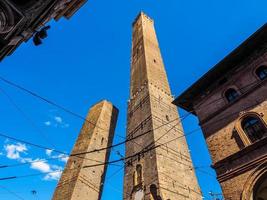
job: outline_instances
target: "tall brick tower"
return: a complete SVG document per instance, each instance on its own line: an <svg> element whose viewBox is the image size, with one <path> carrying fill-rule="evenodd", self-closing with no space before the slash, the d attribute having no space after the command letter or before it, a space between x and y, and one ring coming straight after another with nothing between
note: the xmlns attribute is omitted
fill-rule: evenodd
<svg viewBox="0 0 267 200"><path fill-rule="evenodd" d="M124 186L124 200L200 200L202 197L195 174L185 138L174 139L184 135L182 127L180 123L177 110L172 103L173 100L167 78L156 35L153 20L143 13L140 13L133 24L133 32L131 70L131 76L130 99L128 105L128 114L127 137L131 138L153 129L153 130L133 141L127 143L126 148L126 156L130 156L139 152L150 144L151 146L161 144L168 142L167 144L152 150L127 162L125 169Z"/></svg>
<svg viewBox="0 0 267 200"><path fill-rule="evenodd" d="M106 171L106 165L99 166L91 168L83 168L84 166L93 165L106 162L109 158L110 150L95 152L95 153L70 157L53 196L53 200L82 200L86 199L95 200L100 200ZM112 144L117 118L118 110L110 103L104 100L98 103L91 108L84 124L82 128L72 152L72 154L89 151L101 148L104 148Z"/></svg>

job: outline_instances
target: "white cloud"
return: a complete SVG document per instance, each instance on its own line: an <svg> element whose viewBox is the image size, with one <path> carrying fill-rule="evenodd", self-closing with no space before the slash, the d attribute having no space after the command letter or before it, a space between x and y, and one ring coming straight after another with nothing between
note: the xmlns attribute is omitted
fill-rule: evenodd
<svg viewBox="0 0 267 200"><path fill-rule="evenodd" d="M66 163L68 161L69 157L69 156L66 155L68 154L64 154L52 155L53 151L54 150L46 150L46 154L49 158L58 159L58 161L60 161Z"/></svg>
<svg viewBox="0 0 267 200"><path fill-rule="evenodd" d="M58 157L59 161L65 162L65 164L68 160L69 158L70 157L63 154L60 154Z"/></svg>
<svg viewBox="0 0 267 200"><path fill-rule="evenodd" d="M44 180L59 180L59 179L61 176L63 168L57 165L51 165L52 171L51 169L51 173L47 174L44 178Z"/></svg>
<svg viewBox="0 0 267 200"><path fill-rule="evenodd" d="M57 123L62 124L63 123L63 119L59 116L55 116L54 119Z"/></svg>
<svg viewBox="0 0 267 200"><path fill-rule="evenodd" d="M64 124L62 127L64 128L68 128L69 126L69 124L65 123Z"/></svg>
<svg viewBox="0 0 267 200"><path fill-rule="evenodd" d="M69 158L70 157L63 157L59 159L61 160L60 161L67 163L67 162Z"/></svg>
<svg viewBox="0 0 267 200"><path fill-rule="evenodd" d="M53 151L53 150L48 149L47 148L46 153L47 156L51 156L51 155Z"/></svg>
<svg viewBox="0 0 267 200"><path fill-rule="evenodd" d="M43 123L47 126L50 126L64 128L68 128L69 126L69 124L65 122L64 122L63 118L57 115L57 116L52 117L51 120L49 120Z"/></svg>
<svg viewBox="0 0 267 200"><path fill-rule="evenodd" d="M31 168L41 172L42 173L47 173L44 178L44 180L48 181L51 180L59 180L60 177L62 173L62 167L55 165L51 165L44 160L38 160L38 159L31 163Z"/></svg>
<svg viewBox="0 0 267 200"><path fill-rule="evenodd" d="M31 168L39 171L43 173L51 172L51 168L49 164L45 161L43 160L37 160L39 159L35 160L33 161L35 162L31 163L31 167L30 165Z"/></svg>
<svg viewBox="0 0 267 200"><path fill-rule="evenodd" d="M27 151L28 150L25 144L17 143L15 144L8 144L4 146L4 150L5 148L7 158L12 159L17 159L17 160L21 159L21 153L24 153L24 155Z"/></svg>
<svg viewBox="0 0 267 200"><path fill-rule="evenodd" d="M47 126L51 126L51 121L47 121L43 123L46 125Z"/></svg>
<svg viewBox="0 0 267 200"><path fill-rule="evenodd" d="M27 154L28 149L26 145L21 143L16 143L14 144L5 144L4 147L5 151L7 151L3 154L9 159L16 160L21 163L29 162L30 164L30 168L34 170L36 170L42 173L46 173L43 179L47 181L52 180L57 180L60 178L63 167L56 165L52 165L47 162L47 160L39 159L40 158L34 159L27 157L22 157L23 154ZM64 154L60 154L56 156L56 160L57 159L63 162L68 158ZM52 157L53 150L46 150L46 154L50 157ZM0 156L1 154L3 152L0 152Z"/></svg>
<svg viewBox="0 0 267 200"><path fill-rule="evenodd" d="M62 172L63 171L56 171L52 172L48 174L44 177L44 180L48 180L46 181L53 180L59 180L61 176Z"/></svg>

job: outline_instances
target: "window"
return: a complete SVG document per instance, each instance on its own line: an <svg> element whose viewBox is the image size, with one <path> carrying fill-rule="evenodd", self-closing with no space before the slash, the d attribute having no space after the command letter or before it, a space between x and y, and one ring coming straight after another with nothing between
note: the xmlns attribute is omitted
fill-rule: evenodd
<svg viewBox="0 0 267 200"><path fill-rule="evenodd" d="M157 186L155 184L151 184L153 185L150 185L150 193L152 197L151 199L154 200L162 200L161 196L159 195L158 194Z"/></svg>
<svg viewBox="0 0 267 200"><path fill-rule="evenodd" d="M255 71L257 72L255 72L258 77L262 80L266 79L267 77L267 67L265 66L261 66Z"/></svg>
<svg viewBox="0 0 267 200"><path fill-rule="evenodd" d="M72 162L71 163L70 169L74 169L76 166L76 161L75 160Z"/></svg>
<svg viewBox="0 0 267 200"><path fill-rule="evenodd" d="M229 103L230 101L230 103L234 101L238 98L239 95L235 89L231 88L229 89L225 92L225 96Z"/></svg>
<svg viewBox="0 0 267 200"><path fill-rule="evenodd" d="M267 199L267 186L266 188L267 182L267 175L266 173L262 175L261 176L256 183L253 188L253 199L258 200L263 200Z"/></svg>
<svg viewBox="0 0 267 200"><path fill-rule="evenodd" d="M166 120L169 121L170 120L168 115L166 115Z"/></svg>
<svg viewBox="0 0 267 200"><path fill-rule="evenodd" d="M136 170L137 178L136 176L137 180L137 185L140 185L142 182L142 167L140 164L136 166Z"/></svg>
<svg viewBox="0 0 267 200"><path fill-rule="evenodd" d="M134 171L133 178L134 187L137 187L142 186L142 178L143 180L142 173L142 165L138 164L136 167L136 170Z"/></svg>
<svg viewBox="0 0 267 200"><path fill-rule="evenodd" d="M244 118L241 123L241 126L244 131L252 143L262 138L266 133L266 128L264 124L262 122L258 117L250 116L245 118Z"/></svg>

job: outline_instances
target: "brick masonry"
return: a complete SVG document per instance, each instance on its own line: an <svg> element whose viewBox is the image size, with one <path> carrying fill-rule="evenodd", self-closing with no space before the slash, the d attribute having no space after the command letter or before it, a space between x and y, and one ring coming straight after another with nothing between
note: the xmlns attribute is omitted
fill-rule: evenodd
<svg viewBox="0 0 267 200"><path fill-rule="evenodd" d="M185 138L176 107L172 103L173 99L167 78L156 35L153 20L142 12L136 19L133 25L132 53L131 68L131 76L130 99L128 104L127 129L127 137L131 138L148 131L148 133L137 139L126 144L126 156L134 155L146 147L167 143L159 148L154 149L145 154L141 154L135 158L127 161L125 169L124 186L124 200L199 200L203 198L197 181ZM142 166L142 179L136 186L135 177L137 173L137 166ZM148 130L155 129L152 131Z"/></svg>
<svg viewBox="0 0 267 200"><path fill-rule="evenodd" d="M85 166L98 164L108 161L110 149L88 154L70 157L63 172L54 194L53 200L83 200L87 199L94 200L100 200L102 192L106 171L107 166L103 165L89 168L82 168ZM112 142L117 119L118 111L110 102L104 100L94 105L90 110L84 123L77 140L72 151L72 154L89 151L110 146Z"/></svg>
<svg viewBox="0 0 267 200"><path fill-rule="evenodd" d="M193 100L194 111L198 117L204 134L213 163L213 166L217 174L217 178L220 183L226 200L253 200L253 190L255 190L256 184L260 178L266 175L267 167L267 138L251 143L242 129L240 128L242 119L246 116L254 115L260 117L265 127L267 123L267 80L260 80L254 71L259 67L267 64L267 49L265 44L265 48L255 49L249 56L245 57L239 65L234 67L227 74L222 74L220 79L227 78L226 82L216 87L211 86L207 86L205 94L201 94ZM237 90L240 95L238 99L231 103L226 100L224 93L228 88L233 88ZM215 80L214 85L218 84Z"/></svg>

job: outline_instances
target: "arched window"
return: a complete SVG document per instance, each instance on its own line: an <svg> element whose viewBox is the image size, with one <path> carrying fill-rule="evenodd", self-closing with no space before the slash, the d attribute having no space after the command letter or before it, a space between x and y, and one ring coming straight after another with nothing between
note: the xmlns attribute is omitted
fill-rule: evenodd
<svg viewBox="0 0 267 200"><path fill-rule="evenodd" d="M262 175L262 176L256 183L253 189L253 200L263 200L267 199L267 175L265 174L266 175Z"/></svg>
<svg viewBox="0 0 267 200"><path fill-rule="evenodd" d="M260 66L255 72L258 77L262 80L266 79L267 77L267 67L265 66Z"/></svg>
<svg viewBox="0 0 267 200"><path fill-rule="evenodd" d="M136 176L137 180L137 185L142 184L142 167L140 164L136 166L136 170L137 178Z"/></svg>
<svg viewBox="0 0 267 200"><path fill-rule="evenodd" d="M142 173L142 165L138 164L136 167L136 170L134 171L133 178L134 187L138 187L142 185L142 178L143 180Z"/></svg>
<svg viewBox="0 0 267 200"><path fill-rule="evenodd" d="M266 131L267 131L265 126L262 122L258 117L251 116L247 116L249 117L244 118L241 123L241 126L244 131L252 143L260 139L265 135L266 135Z"/></svg>
<svg viewBox="0 0 267 200"><path fill-rule="evenodd" d="M151 184L153 185L150 185L150 195L153 197L150 199L155 200L162 200L161 196L158 194L157 186L155 184Z"/></svg>
<svg viewBox="0 0 267 200"><path fill-rule="evenodd" d="M229 103L230 101L230 103L237 99L239 95L237 91L235 89L231 88L229 89L225 92L225 96L227 99Z"/></svg>

